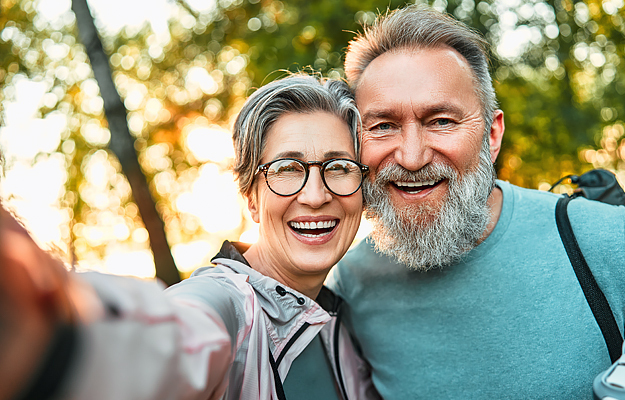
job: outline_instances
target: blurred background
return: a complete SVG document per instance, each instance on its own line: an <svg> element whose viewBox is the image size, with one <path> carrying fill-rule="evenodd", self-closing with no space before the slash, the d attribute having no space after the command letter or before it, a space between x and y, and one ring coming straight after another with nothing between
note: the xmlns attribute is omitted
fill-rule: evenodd
<svg viewBox="0 0 625 400"><path fill-rule="evenodd" d="M343 77L343 54L349 40L379 13L405 5L406 1L338 0L95 0L0 0L0 148L4 157L0 193L3 203L17 213L42 246L57 251L79 270L90 269L150 278L156 274L170 284L210 261L224 239L254 242L257 232L230 172L233 154L229 129L245 98L258 87L285 74L284 70L313 70L330 77ZM546 190L562 176L599 167L611 170L625 183L625 9L623 0L488 0L435 0L429 4L446 11L485 34L492 46L492 73L506 125L503 148L496 165L499 178L521 186ZM362 239L370 228L364 223L357 237ZM106 90L106 75L112 90Z"/></svg>

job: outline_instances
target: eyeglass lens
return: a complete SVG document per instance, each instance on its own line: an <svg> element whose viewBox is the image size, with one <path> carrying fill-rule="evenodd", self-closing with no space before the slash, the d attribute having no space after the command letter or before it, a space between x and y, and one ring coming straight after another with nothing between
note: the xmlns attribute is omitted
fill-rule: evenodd
<svg viewBox="0 0 625 400"><path fill-rule="evenodd" d="M284 159L286 160L277 160L270 164L266 172L267 183L272 190L278 194L283 195L291 195L297 193L305 185L307 176L305 163L296 160ZM360 186L363 177L359 166L354 162L347 160L333 160L327 164L321 171L326 187L332 192L338 195L349 195L355 192Z"/></svg>

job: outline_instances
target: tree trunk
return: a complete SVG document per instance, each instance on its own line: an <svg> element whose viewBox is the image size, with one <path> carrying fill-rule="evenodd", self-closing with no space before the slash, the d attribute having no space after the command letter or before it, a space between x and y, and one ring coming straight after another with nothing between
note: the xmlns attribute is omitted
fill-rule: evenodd
<svg viewBox="0 0 625 400"><path fill-rule="evenodd" d="M93 19L87 4L86 0L72 0L72 9L76 16L80 39L84 45L104 102L104 111L109 124L111 135L109 148L118 158L131 187L132 193L145 226L149 234L151 249L153 253L156 270L156 276L169 286L180 281L180 277L171 253L164 230L164 223L156 209L155 202L150 193L146 178L140 166L134 146L134 139L128 130L126 110L116 89L113 81L108 59L96 30Z"/></svg>

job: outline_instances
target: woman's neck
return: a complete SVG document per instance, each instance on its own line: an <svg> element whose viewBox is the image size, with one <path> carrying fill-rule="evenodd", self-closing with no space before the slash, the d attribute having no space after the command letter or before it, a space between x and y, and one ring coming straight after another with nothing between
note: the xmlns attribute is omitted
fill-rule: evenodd
<svg viewBox="0 0 625 400"><path fill-rule="evenodd" d="M327 275L327 272L323 273L309 274L297 274L290 273L286 267L281 265L274 259L270 255L263 251L262 247L257 243L250 246L248 250L243 254L245 258L253 269L266 276L270 277L283 284L301 293L314 300L319 293Z"/></svg>

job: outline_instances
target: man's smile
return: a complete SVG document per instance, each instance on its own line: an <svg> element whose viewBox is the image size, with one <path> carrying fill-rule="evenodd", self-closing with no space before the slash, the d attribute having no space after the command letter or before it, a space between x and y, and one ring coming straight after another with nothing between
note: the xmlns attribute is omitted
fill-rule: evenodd
<svg viewBox="0 0 625 400"><path fill-rule="evenodd" d="M417 182L411 181L394 181L390 183L399 190L408 193L418 193L424 190L430 189L434 188L441 183L445 179L441 179L436 181L433 180Z"/></svg>

